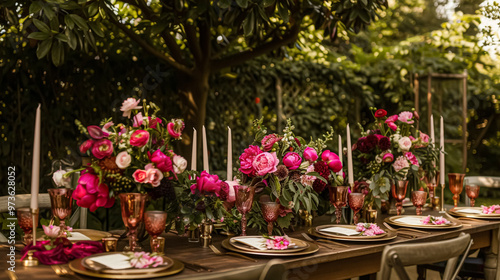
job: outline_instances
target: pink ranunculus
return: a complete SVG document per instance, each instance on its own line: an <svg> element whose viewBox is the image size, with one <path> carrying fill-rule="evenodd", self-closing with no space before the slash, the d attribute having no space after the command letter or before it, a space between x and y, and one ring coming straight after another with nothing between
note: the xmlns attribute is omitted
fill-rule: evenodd
<svg viewBox="0 0 500 280"><path fill-rule="evenodd" d="M379 109L377 110L376 110L375 114L374 114L376 118L381 118L387 115L387 111L383 109Z"/></svg>
<svg viewBox="0 0 500 280"><path fill-rule="evenodd" d="M100 139L102 140L98 140L93 144L92 149L92 153L95 157L99 159L103 159L105 157L110 156L113 152L113 145L111 141L107 139Z"/></svg>
<svg viewBox="0 0 500 280"><path fill-rule="evenodd" d="M184 122L180 119L172 119L170 123L167 124L167 128L168 132L171 137L176 139L180 139L183 130L185 126Z"/></svg>
<svg viewBox="0 0 500 280"><path fill-rule="evenodd" d="M154 118L148 117L149 125L150 128L156 129L158 124L161 124L162 123L162 119L161 118L157 118L157 117L153 119Z"/></svg>
<svg viewBox="0 0 500 280"><path fill-rule="evenodd" d="M327 163L329 168L334 172L337 172L341 170L342 168L342 164L340 160L338 155L334 153L329 150L324 150L321 156L321 157L323 161Z"/></svg>
<svg viewBox="0 0 500 280"><path fill-rule="evenodd" d="M137 113L133 118L133 127L140 127L143 123L144 117L143 117L141 112Z"/></svg>
<svg viewBox="0 0 500 280"><path fill-rule="evenodd" d="M287 152L283 158L283 164L291 170L294 170L298 168L302 162L302 159L298 153L292 152Z"/></svg>
<svg viewBox="0 0 500 280"><path fill-rule="evenodd" d="M131 163L131 157L128 153L127 151L121 151L116 157L115 163L120 169L124 169L128 167Z"/></svg>
<svg viewBox="0 0 500 280"><path fill-rule="evenodd" d="M234 186L238 185L239 183L239 182L235 180L233 181L229 181L229 180L225 182L229 185L228 192L227 200L226 201L230 203L234 202L236 199L235 195L235 191Z"/></svg>
<svg viewBox="0 0 500 280"><path fill-rule="evenodd" d="M404 156L409 160L412 165L420 166L419 165L418 160L415 155L411 152L408 152L404 153Z"/></svg>
<svg viewBox="0 0 500 280"><path fill-rule="evenodd" d="M160 182L163 178L164 177L162 172L160 170L153 167L153 164L149 164L145 166L146 174L146 176L145 183L149 183L150 184L154 187L156 187L160 185Z"/></svg>
<svg viewBox="0 0 500 280"><path fill-rule="evenodd" d="M400 156L394 161L393 166L394 170L397 172L405 168L408 168L409 166L408 159L407 161L406 157Z"/></svg>
<svg viewBox="0 0 500 280"><path fill-rule="evenodd" d="M399 147L402 151L409 151L412 145L412 142L410 138L405 136L406 137L403 137L398 141Z"/></svg>
<svg viewBox="0 0 500 280"><path fill-rule="evenodd" d="M240 171L245 174L251 176L255 176L256 172L253 166L253 162L256 156L264 152L258 148L260 147L254 145L250 145L239 157L240 165L239 171Z"/></svg>
<svg viewBox="0 0 500 280"><path fill-rule="evenodd" d="M385 123L389 123L391 122L393 123L397 121L398 119L398 115L393 115L389 117L385 120Z"/></svg>
<svg viewBox="0 0 500 280"><path fill-rule="evenodd" d="M179 155L175 155L173 158L173 169L175 174L180 174L186 170L187 166L187 160L183 157Z"/></svg>
<svg viewBox="0 0 500 280"><path fill-rule="evenodd" d="M148 152L149 159L154 163L157 168L163 172L168 172L173 170L172 161L170 157L166 155L159 149L152 154L152 155Z"/></svg>
<svg viewBox="0 0 500 280"><path fill-rule="evenodd" d="M267 152L270 151L275 143L280 141L282 138L283 137L279 137L275 134L271 134L264 136L264 137L261 142L263 149L263 151Z"/></svg>
<svg viewBox="0 0 500 280"><path fill-rule="evenodd" d="M144 130L135 130L137 131L133 132L130 138L130 143L132 146L141 147L145 146L147 143L150 137L149 132L148 132Z"/></svg>
<svg viewBox="0 0 500 280"><path fill-rule="evenodd" d="M137 169L132 175L135 181L139 183L145 183L147 176L146 172L145 170Z"/></svg>
<svg viewBox="0 0 500 280"><path fill-rule="evenodd" d="M137 109L141 109L142 107L143 106L138 106L139 102L140 104L140 100L141 99L137 100L134 98L128 98L123 102L121 107L120 110L123 111L123 117L125 117L130 118L132 110Z"/></svg>
<svg viewBox="0 0 500 280"><path fill-rule="evenodd" d="M113 206L114 202L114 198L109 198L109 189L106 184L103 183L99 184L99 178L96 174L86 173L79 178L78 183L79 183L72 195L73 199L75 199L78 206L86 208L93 212L99 207L103 207L108 208Z"/></svg>
<svg viewBox="0 0 500 280"><path fill-rule="evenodd" d="M387 153L385 154L384 154L382 159L383 161L384 162L389 163L394 161L394 155L391 153Z"/></svg>
<svg viewBox="0 0 500 280"><path fill-rule="evenodd" d="M258 176L265 176L266 174L275 172L279 163L279 161L277 157L276 152L268 153L270 152L264 152L256 156L252 164Z"/></svg>
<svg viewBox="0 0 500 280"><path fill-rule="evenodd" d="M396 124L392 122L387 122L389 123L386 123L391 130L396 131L398 127L397 126Z"/></svg>
<svg viewBox="0 0 500 280"><path fill-rule="evenodd" d="M105 132L98 126L93 125L87 127L87 130L89 134L92 138L97 140L109 136L109 133Z"/></svg>
<svg viewBox="0 0 500 280"><path fill-rule="evenodd" d="M404 111L400 113L398 117L398 120L405 123L412 124L414 123L413 117L413 113L408 111Z"/></svg>
<svg viewBox="0 0 500 280"><path fill-rule="evenodd" d="M193 184L190 188L192 193L194 194L199 193L202 195L211 195L216 194L214 195L219 196L221 188L221 184L222 182L217 175L212 175L207 172L208 171L204 171L199 175L201 176L196 178L196 184Z"/></svg>
<svg viewBox="0 0 500 280"><path fill-rule="evenodd" d="M62 229L58 226L51 225L49 226L42 225L45 235L50 238L54 239L58 237L60 233L60 229Z"/></svg>
<svg viewBox="0 0 500 280"><path fill-rule="evenodd" d="M81 153L84 154L93 146L94 140L90 139L88 140L87 140L80 145L80 149L79 147Z"/></svg>
<svg viewBox="0 0 500 280"><path fill-rule="evenodd" d="M311 163L316 161L318 159L318 155L315 149L311 147L308 147L304 150L303 155L304 159L305 159Z"/></svg>

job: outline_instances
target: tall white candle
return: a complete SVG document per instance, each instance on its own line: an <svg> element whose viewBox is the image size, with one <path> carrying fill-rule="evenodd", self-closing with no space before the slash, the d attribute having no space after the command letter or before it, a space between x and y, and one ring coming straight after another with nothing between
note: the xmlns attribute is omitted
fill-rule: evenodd
<svg viewBox="0 0 500 280"><path fill-rule="evenodd" d="M446 177L445 168L445 160L444 147L445 149L444 142L444 121L442 116L441 115L440 124L440 170L440 184L443 185L445 184L445 175Z"/></svg>
<svg viewBox="0 0 500 280"><path fill-rule="evenodd" d="M342 164L343 165L344 165L343 160L343 155L342 146L341 135L338 135L338 151L339 159ZM342 168L337 174L342 176L343 173Z"/></svg>
<svg viewBox="0 0 500 280"><path fill-rule="evenodd" d="M233 166L232 165L232 139L231 130L229 126L228 127L228 143L227 162L227 179L228 181L232 181L233 180L232 175L232 170Z"/></svg>
<svg viewBox="0 0 500 280"><path fill-rule="evenodd" d="M430 122L430 133L431 143L434 144L435 144L435 139L436 141L435 137L434 126L434 121L433 116L431 113Z"/></svg>
<svg viewBox="0 0 500 280"><path fill-rule="evenodd" d="M347 151L348 171L348 184L350 185L354 184L353 168L352 155L352 149L350 131L350 127L348 123L346 128L347 132Z"/></svg>
<svg viewBox="0 0 500 280"><path fill-rule="evenodd" d="M205 171L210 172L209 169L209 165L208 152L207 143L206 130L204 125L203 128L203 132L202 130L203 136L203 167Z"/></svg>
<svg viewBox="0 0 500 280"><path fill-rule="evenodd" d="M31 198L30 209L38 209L38 202L40 165L40 155L41 121L41 105L40 103L36 111L35 130L34 134L33 155L32 165L31 192Z"/></svg>
<svg viewBox="0 0 500 280"><path fill-rule="evenodd" d="M196 171L197 167L197 132L195 128L193 128L192 147L192 151L191 166L191 170Z"/></svg>

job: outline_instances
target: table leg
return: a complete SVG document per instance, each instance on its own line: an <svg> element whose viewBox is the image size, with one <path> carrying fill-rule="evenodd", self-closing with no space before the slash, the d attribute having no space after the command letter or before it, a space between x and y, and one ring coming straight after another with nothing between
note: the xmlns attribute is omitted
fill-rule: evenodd
<svg viewBox="0 0 500 280"><path fill-rule="evenodd" d="M486 280L500 279L500 270L497 268L500 268L500 258L498 258L498 254L500 250L499 245L500 247L500 230L496 230L492 231L492 235L491 246L486 250L485 255L484 272Z"/></svg>

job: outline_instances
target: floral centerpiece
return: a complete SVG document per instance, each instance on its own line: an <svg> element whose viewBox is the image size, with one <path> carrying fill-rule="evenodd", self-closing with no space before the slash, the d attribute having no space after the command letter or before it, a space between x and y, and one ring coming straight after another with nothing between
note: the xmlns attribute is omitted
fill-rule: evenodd
<svg viewBox="0 0 500 280"><path fill-rule="evenodd" d="M361 126L361 136L353 146L353 157L358 173L356 177L360 181L369 181L370 194L365 201L372 204L375 195L383 199L388 199L388 194L393 179L409 180L412 187L419 190L419 180L426 175L435 176L436 172L435 162L437 161L438 150L430 142L429 135L415 129L414 125L418 118L418 114L414 111L405 111L395 115L387 116L387 112L382 109L375 110L373 107L375 122L369 125L369 129L365 131ZM379 207L380 201L376 200Z"/></svg>
<svg viewBox="0 0 500 280"><path fill-rule="evenodd" d="M152 192L153 196L159 192L163 194L165 192L164 188L173 188L168 182L177 179L179 174L183 173L187 165L187 161L172 150L171 141L180 139L184 124L181 119L174 119L168 120L157 115L160 110L153 102L142 101L133 98L129 98L122 103L120 110L123 114L124 120L116 123L110 118L104 119L99 126L92 125L85 128L78 122L81 132L89 138L80 145L80 153L90 156L91 162L83 171L73 195L77 205L94 211L99 207L111 207L114 203L114 196L120 193L131 192Z"/></svg>

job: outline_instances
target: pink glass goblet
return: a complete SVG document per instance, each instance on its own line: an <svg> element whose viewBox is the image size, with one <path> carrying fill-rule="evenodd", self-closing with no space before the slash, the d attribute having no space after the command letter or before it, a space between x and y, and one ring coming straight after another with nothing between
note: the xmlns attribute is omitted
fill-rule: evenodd
<svg viewBox="0 0 500 280"><path fill-rule="evenodd" d="M33 240L33 234L32 236L33 228L33 216L30 208L20 208L16 210L17 212L18 223L20 227L23 231L24 233L23 242L25 245L29 245ZM38 221L36 221L36 226L38 225Z"/></svg>
<svg viewBox="0 0 500 280"><path fill-rule="evenodd" d="M261 207L263 217L268 224L267 229L268 227L268 235L270 236L272 235L273 227L274 222L276 221L279 215L280 204L275 202L269 201L260 201L259 203Z"/></svg>
<svg viewBox="0 0 500 280"><path fill-rule="evenodd" d="M124 248L125 251L142 251L142 247L137 244L137 228L142 221L144 212L145 201L147 196L145 194L135 193L123 193L119 194L121 209L122 218L125 226L129 229L128 235L129 239L129 245Z"/></svg>
<svg viewBox="0 0 500 280"><path fill-rule="evenodd" d="M336 214L336 223L339 224L341 219L342 213L342 207L343 207L347 205L347 197L349 188L346 186L338 186L334 187L332 186L328 186L329 190L329 197L331 204L335 206L336 210L335 212Z"/></svg>
<svg viewBox="0 0 500 280"><path fill-rule="evenodd" d="M241 224L242 236L246 236L246 232L247 224L246 214L251 210L254 196L255 192L255 187L251 186L246 186L234 185L235 194L236 198L235 203L238 210L242 215Z"/></svg>
<svg viewBox="0 0 500 280"><path fill-rule="evenodd" d="M458 207L458 201L460 197L460 195L463 189L463 182L465 174L455 173L450 173L448 174L449 180L449 185L450 191L454 194L453 198L454 202L454 207Z"/></svg>
<svg viewBox="0 0 500 280"><path fill-rule="evenodd" d="M416 214L418 215L422 215L422 208L426 201L427 197L427 192L423 191L414 191L411 193L411 197L413 204L416 208Z"/></svg>
<svg viewBox="0 0 500 280"><path fill-rule="evenodd" d="M391 187L391 191L392 195L396 201L397 213L397 215L401 215L402 209L403 208L402 203L406 196L408 181L406 180L395 180Z"/></svg>
<svg viewBox="0 0 500 280"><path fill-rule="evenodd" d="M475 203L475 200L479 195L480 186L473 184L466 184L466 193L470 200L470 206L473 207L474 207Z"/></svg>
<svg viewBox="0 0 500 280"><path fill-rule="evenodd" d="M163 211L147 211L144 215L144 219L145 227L146 231L150 234L150 241L151 249L153 253L159 253L163 254L163 252L159 252L160 243L158 241L158 236L165 230L167 215L167 213Z"/></svg>
<svg viewBox="0 0 500 280"><path fill-rule="evenodd" d="M54 189L47 189L50 197L52 214L59 219L60 223L60 234L63 235L67 228L65 224L65 219L71 215L72 211L72 196L73 190L68 188L58 188Z"/></svg>
<svg viewBox="0 0 500 280"><path fill-rule="evenodd" d="M362 193L349 193L348 197L349 199L349 205L352 210L353 210L354 214L353 220L355 225L357 224L359 220L358 213L362 208L364 203L364 199L365 195Z"/></svg>

